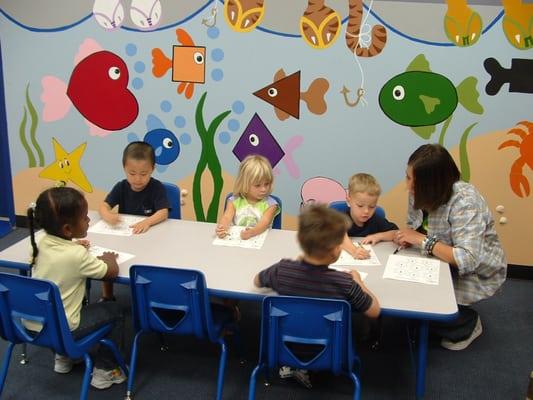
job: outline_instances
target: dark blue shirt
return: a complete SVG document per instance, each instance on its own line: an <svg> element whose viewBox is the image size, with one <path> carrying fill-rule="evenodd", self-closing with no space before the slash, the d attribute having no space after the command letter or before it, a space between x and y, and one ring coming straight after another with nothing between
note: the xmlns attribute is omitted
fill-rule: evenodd
<svg viewBox="0 0 533 400"><path fill-rule="evenodd" d="M138 192L133 191L126 179L123 180L116 184L104 200L112 208L118 204L119 208L119 213L146 216L150 216L159 210L170 207L164 185L156 179L150 177L150 181L142 191Z"/></svg>
<svg viewBox="0 0 533 400"><path fill-rule="evenodd" d="M357 226L353 221L350 214L350 208L348 208L346 213L352 222L352 226L350 228L347 233L349 237L364 237L372 234L394 230L398 229L397 225L393 223L388 221L385 217L380 216L376 213L367 221L366 221L362 227Z"/></svg>

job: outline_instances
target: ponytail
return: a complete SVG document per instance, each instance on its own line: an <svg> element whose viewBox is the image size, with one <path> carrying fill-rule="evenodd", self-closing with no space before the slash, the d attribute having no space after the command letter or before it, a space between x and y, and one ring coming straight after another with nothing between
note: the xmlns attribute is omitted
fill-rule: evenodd
<svg viewBox="0 0 533 400"><path fill-rule="evenodd" d="M32 248L32 253L30 265L30 276L38 254L38 248L35 239L35 207L36 207L35 203L31 203L27 211L27 215L29 224L30 234L30 240Z"/></svg>

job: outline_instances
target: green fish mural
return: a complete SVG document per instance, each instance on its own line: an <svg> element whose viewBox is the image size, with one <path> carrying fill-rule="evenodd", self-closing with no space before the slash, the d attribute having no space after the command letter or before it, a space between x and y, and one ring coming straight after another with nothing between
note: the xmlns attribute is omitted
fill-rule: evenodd
<svg viewBox="0 0 533 400"><path fill-rule="evenodd" d="M401 125L408 126L416 133L424 139L428 139L435 130L435 125L450 118L459 103L469 111L476 114L483 114L483 109L478 101L479 93L476 88L477 80L473 75L463 80L457 87L446 77L431 71L428 62L422 53L412 61L405 72L390 79L382 88L379 94L379 104L384 113L393 121Z"/></svg>

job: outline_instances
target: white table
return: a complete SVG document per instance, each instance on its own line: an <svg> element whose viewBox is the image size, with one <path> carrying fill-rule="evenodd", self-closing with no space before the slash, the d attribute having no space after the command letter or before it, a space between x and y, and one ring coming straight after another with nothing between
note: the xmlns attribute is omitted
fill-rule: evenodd
<svg viewBox="0 0 533 400"><path fill-rule="evenodd" d="M130 236L120 236L89 233L88 238L93 244L123 252L134 254L134 258L120 265L118 282L129 283L129 267L134 264L142 264L197 269L204 273L210 292L216 295L239 299L260 299L275 292L256 288L253 284L253 278L261 270L277 262L282 258L293 258L301 254L296 239L296 232L284 230L270 230L262 248L258 250L224 246L213 246L215 224L181 220L169 220L151 228L147 233ZM439 285L430 285L382 278L384 269L388 257L396 248L391 242L384 242L373 247L382 265L357 267L357 269L368 273L365 283L379 299L382 309L382 314L413 319L420 321L417 364L417 397L422 397L424 392L428 329L428 320L449 320L456 317L457 308L450 271L447 264L441 263ZM23 269L27 268L30 248L29 239L27 238L0 252L0 265ZM98 219L97 213L91 212L92 223ZM414 250L403 250L403 255Z"/></svg>

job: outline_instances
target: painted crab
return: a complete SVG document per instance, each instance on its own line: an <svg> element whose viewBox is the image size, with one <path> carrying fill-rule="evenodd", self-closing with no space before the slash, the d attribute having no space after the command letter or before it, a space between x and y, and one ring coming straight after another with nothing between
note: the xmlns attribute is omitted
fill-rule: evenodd
<svg viewBox="0 0 533 400"><path fill-rule="evenodd" d="M520 136L520 140L508 140L500 144L497 150L508 147L515 147L519 148L520 156L512 165L510 175L510 182L513 192L520 197L527 197L530 193L530 187L529 182L525 175L522 172L524 166L526 165L533 170L533 122L527 121L520 121L515 128L511 129L506 133Z"/></svg>

